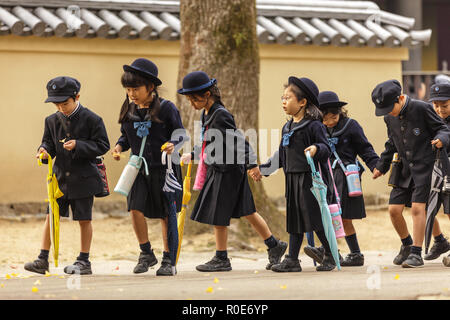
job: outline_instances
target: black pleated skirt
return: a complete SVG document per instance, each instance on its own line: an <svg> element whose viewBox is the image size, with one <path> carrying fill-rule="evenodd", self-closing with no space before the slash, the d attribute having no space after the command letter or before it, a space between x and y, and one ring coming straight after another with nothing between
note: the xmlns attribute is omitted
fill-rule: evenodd
<svg viewBox="0 0 450 320"><path fill-rule="evenodd" d="M301 233L324 230L322 222L320 208L317 200L311 191L312 183L311 172L306 172L302 173L286 173L286 200L287 204L286 219L287 233Z"/></svg>
<svg viewBox="0 0 450 320"><path fill-rule="evenodd" d="M356 197L348 197L348 185L346 179L346 177L341 168L337 168L333 170L336 185L339 195L341 202L342 215L342 219L350 219L348 220L357 219L362 219L366 217L364 199L363 195Z"/></svg>
<svg viewBox="0 0 450 320"><path fill-rule="evenodd" d="M164 167L157 167L153 168L149 168L149 176L145 175L143 169L139 172L127 198L128 211L135 210L141 211L147 218L161 219L168 216L168 201L162 190L165 182L166 168ZM181 170L180 166L172 165L174 174L181 186L182 186ZM181 211L182 192L177 193L177 212Z"/></svg>
<svg viewBox="0 0 450 320"><path fill-rule="evenodd" d="M244 166L240 165L233 168L225 172L218 171L211 166L208 166L205 183L194 206L191 216L192 220L210 225L221 226L229 226L231 218L238 218L252 214L256 212L255 204L249 184L246 170Z"/></svg>

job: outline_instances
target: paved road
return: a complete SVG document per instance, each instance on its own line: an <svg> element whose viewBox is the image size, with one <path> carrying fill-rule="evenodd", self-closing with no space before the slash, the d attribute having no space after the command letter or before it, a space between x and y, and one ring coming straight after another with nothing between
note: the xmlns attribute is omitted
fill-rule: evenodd
<svg viewBox="0 0 450 320"><path fill-rule="evenodd" d="M429 298L450 299L450 268L442 266L441 258L435 261L427 262L425 268L417 269L404 269L391 263L396 252L366 252L366 265L362 267L345 268L341 271L323 272L316 272L311 260L305 255L300 256L303 271L299 273L278 273L264 270L268 259L264 253L231 252L233 272L203 273L195 271L195 265L211 259L212 253L186 253L181 255L177 277L155 277L156 267L141 275L132 274L135 261L93 261L93 275L80 277L64 275L61 267L51 269L51 276L35 275L26 271L20 266L0 266L0 299L141 299L212 300L295 299L406 299Z"/></svg>

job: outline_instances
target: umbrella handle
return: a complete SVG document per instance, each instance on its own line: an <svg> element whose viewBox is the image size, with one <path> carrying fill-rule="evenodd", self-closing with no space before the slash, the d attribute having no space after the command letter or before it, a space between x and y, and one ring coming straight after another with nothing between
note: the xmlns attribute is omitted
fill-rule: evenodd
<svg viewBox="0 0 450 320"><path fill-rule="evenodd" d="M52 158L49 153L48 156L48 158L47 161L48 159L49 174L52 175ZM42 162L44 154L45 153L41 153L39 156L38 160L38 164L40 167L43 163Z"/></svg>
<svg viewBox="0 0 450 320"><path fill-rule="evenodd" d="M166 160L167 162L168 170L172 170L172 165L171 156L169 153L168 155L166 151L164 151L162 152L161 163L164 165L166 165Z"/></svg>
<svg viewBox="0 0 450 320"><path fill-rule="evenodd" d="M316 171L314 163L310 154L310 151L307 151L306 154L307 161L311 168L313 173L316 173Z"/></svg>

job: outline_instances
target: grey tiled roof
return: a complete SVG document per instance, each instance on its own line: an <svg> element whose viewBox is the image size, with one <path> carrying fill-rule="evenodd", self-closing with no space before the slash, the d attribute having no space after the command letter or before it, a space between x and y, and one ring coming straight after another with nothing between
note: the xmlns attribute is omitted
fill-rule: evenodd
<svg viewBox="0 0 450 320"><path fill-rule="evenodd" d="M381 11L375 3L368 1L283 0L257 0L257 28L258 40L262 43L269 43L309 45L334 46L408 47L408 48L427 45L431 36L431 30L413 30L414 19ZM14 34L15 35L48 37L52 36L90 38L97 37L111 39L117 38L154 40L158 39L178 40L180 36L179 1L161 0L80 0L76 1L58 0L0 0L0 35Z"/></svg>

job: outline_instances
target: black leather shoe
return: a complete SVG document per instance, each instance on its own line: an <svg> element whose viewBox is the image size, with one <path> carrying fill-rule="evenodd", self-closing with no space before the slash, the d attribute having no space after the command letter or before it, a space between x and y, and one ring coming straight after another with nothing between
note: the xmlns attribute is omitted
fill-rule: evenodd
<svg viewBox="0 0 450 320"><path fill-rule="evenodd" d="M321 265L317 266L316 269L318 271L332 271L336 266L334 259L331 253L325 253Z"/></svg>
<svg viewBox="0 0 450 320"><path fill-rule="evenodd" d="M156 275L159 276L172 276L176 274L176 269L174 268L172 268L171 261L169 257L163 257L160 268L157 270Z"/></svg>
<svg viewBox="0 0 450 320"><path fill-rule="evenodd" d="M408 257L410 253L412 245L410 245L406 246L402 245L398 254L394 259L393 262L396 265L402 265L402 264Z"/></svg>
<svg viewBox="0 0 450 320"><path fill-rule="evenodd" d="M138 263L135 267L133 271L135 274L147 272L149 268L150 267L156 264L157 264L158 261L154 253L152 249L150 253L141 252L139 258Z"/></svg>
<svg viewBox="0 0 450 320"><path fill-rule="evenodd" d="M317 263L322 263L324 257L325 251L325 250L322 246L320 247L315 247L308 246L304 247L304 253L314 260Z"/></svg>
<svg viewBox="0 0 450 320"><path fill-rule="evenodd" d="M282 257L286 250L288 245L286 242L279 240L277 246L267 250L268 252L268 256L269 262L266 266L266 270L271 270L271 267L276 264L280 263Z"/></svg>
<svg viewBox="0 0 450 320"><path fill-rule="evenodd" d="M196 266L196 270L200 271L201 272L214 272L227 271L231 271L232 269L230 261L230 259L228 258L224 260L219 258L215 255L210 261L204 264Z"/></svg>
<svg viewBox="0 0 450 320"><path fill-rule="evenodd" d="M410 253L410 254L406 260L402 263L402 267L405 268L420 268L424 266L424 264L423 260L421 256L416 254Z"/></svg>
<svg viewBox="0 0 450 320"><path fill-rule="evenodd" d="M363 266L364 264L364 255L361 253L351 253L347 255L344 260L340 262L341 266L345 267L350 266Z"/></svg>
<svg viewBox="0 0 450 320"><path fill-rule="evenodd" d="M288 256L290 255L286 255L282 262L277 264L274 264L271 269L272 271L277 272L301 272L302 270L301 266L300 265L300 261L297 259L293 259Z"/></svg>
<svg viewBox="0 0 450 320"><path fill-rule="evenodd" d="M92 274L91 265L92 264L88 261L80 260L76 260L72 265L66 266L63 271L67 274L72 274L87 275Z"/></svg>
<svg viewBox="0 0 450 320"><path fill-rule="evenodd" d="M37 273L42 274L46 274L44 273L49 272L49 264L47 260L38 258L35 261L27 263L24 265L24 269L28 271Z"/></svg>
<svg viewBox="0 0 450 320"><path fill-rule="evenodd" d="M449 243L446 238L445 241L437 242L435 241L429 252L424 256L424 260L434 260L440 257L441 254L445 253L450 250L450 243Z"/></svg>

